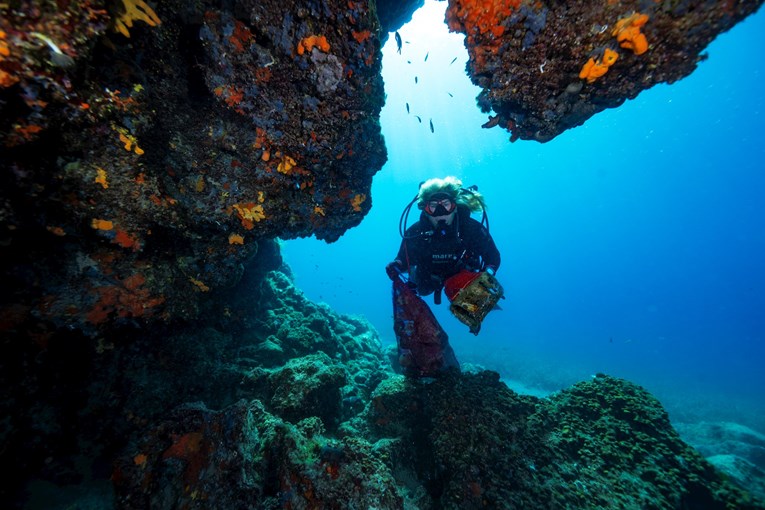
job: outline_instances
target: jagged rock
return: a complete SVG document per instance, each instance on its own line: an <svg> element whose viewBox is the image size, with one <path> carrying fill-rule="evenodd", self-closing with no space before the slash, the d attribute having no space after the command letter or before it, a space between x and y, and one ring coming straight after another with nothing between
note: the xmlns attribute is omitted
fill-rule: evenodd
<svg viewBox="0 0 765 510"><path fill-rule="evenodd" d="M274 390L270 405L279 415L292 422L314 416L320 417L324 423L325 427L334 429L339 421L342 408L341 389L346 383L346 375L342 365L335 363L323 352L289 361L285 366L270 375L269 380Z"/></svg>
<svg viewBox="0 0 765 510"><path fill-rule="evenodd" d="M176 409L164 423L150 430L136 442L129 455L122 459L113 476L117 485L117 509L200 509L219 508L256 509L307 508L358 508L401 509L403 500L381 455L362 439L355 438L333 441L320 436L321 428L307 421L294 426L268 413L258 401L243 401L218 412L211 411L200 405L189 405Z"/></svg>
<svg viewBox="0 0 765 510"><path fill-rule="evenodd" d="M137 21L120 33L114 29L134 2L114 2L108 12L84 2L5 5L0 18L3 52L0 58L0 220L2 264L0 274L6 286L0 309L2 331L26 331L40 326L78 328L93 336L116 325L196 318L210 293L233 288L243 276L243 268L276 237L310 236L332 241L360 222L371 206L371 180L387 158L378 118L383 102L380 25L370 3L333 0L320 4L290 1L187 2L172 0L156 4L152 26ZM62 52L72 61L66 68L49 65L50 56ZM57 41L63 50L51 53L49 46Z"/></svg>
<svg viewBox="0 0 765 510"><path fill-rule="evenodd" d="M745 458L729 454L722 454L706 457L707 461L714 466L721 472L726 474L736 483L741 487L747 490L761 500L765 501L765 471Z"/></svg>
<svg viewBox="0 0 765 510"><path fill-rule="evenodd" d="M756 465L761 469L765 470L765 436L741 424L729 422L701 422L699 423L676 423L675 427L686 442L692 445L707 457L718 455L731 454L741 457Z"/></svg>
<svg viewBox="0 0 765 510"><path fill-rule="evenodd" d="M385 36L389 33L397 30L410 21L414 12L424 4L424 0L405 1L399 0L378 0L376 3L376 8L382 31Z"/></svg>
<svg viewBox="0 0 765 510"><path fill-rule="evenodd" d="M270 414L296 422L307 416L321 423L321 429L335 430L340 420L351 420L363 410L374 387L385 375L379 337L368 322L361 319L337 315L329 307L309 302L283 272L273 271L253 277L259 270L248 265L244 278L231 292L238 298L220 302L204 311L210 320L203 323L176 323L170 328L113 330L109 338L96 341L75 332L47 337L45 345L30 343L17 346L0 359L1 398L0 460L16 467L0 490L0 501L22 501L27 478L62 484L77 484L88 478L91 469L108 479L109 474L94 466L108 465L128 439L167 417L168 410L189 402L202 401L209 409L222 409L242 399L261 401ZM320 318L328 324L327 338L320 341L334 357L307 344L279 344L295 358L277 363L261 353L278 327L274 322L293 321L297 324ZM317 360L324 370L314 378L301 379L315 369Z"/></svg>
<svg viewBox="0 0 765 510"><path fill-rule="evenodd" d="M684 441L696 448L711 463L721 471L727 474L740 485L746 488L765 501L765 436L743 425L729 422L702 422L700 423L678 423L674 424Z"/></svg>
<svg viewBox="0 0 765 510"><path fill-rule="evenodd" d="M433 508L646 508L762 508L763 504L731 484L676 434L660 404L646 390L622 380L601 375L545 399L518 395L501 383L496 373L484 372L474 375L453 374L428 383L407 381L400 377L378 386L368 416L378 437L400 438L396 455L408 470L415 473Z"/></svg>
<svg viewBox="0 0 765 510"><path fill-rule="evenodd" d="M758 9L763 1L732 2L682 1L668 0L653 2L634 0L616 2L511 0L491 3L480 0L450 0L446 19L451 30L465 33L469 57L468 72L473 82L483 89L478 98L478 104L485 113L495 112L484 127L499 126L511 132L511 142L520 139L546 142L566 130L580 125L596 113L619 105L658 83L672 83L690 74L705 57L702 52L713 39ZM604 73L584 73L594 65ZM648 18L637 18L644 13Z"/></svg>

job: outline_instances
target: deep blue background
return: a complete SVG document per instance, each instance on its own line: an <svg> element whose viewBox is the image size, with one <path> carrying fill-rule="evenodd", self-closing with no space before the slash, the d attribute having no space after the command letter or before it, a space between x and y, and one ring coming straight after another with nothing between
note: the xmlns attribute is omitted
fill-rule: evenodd
<svg viewBox="0 0 765 510"><path fill-rule="evenodd" d="M657 394L676 419L733 419L765 431L765 197L765 15L761 11L721 36L708 47L709 56L692 75L673 85L656 86L615 110L608 110L546 144L521 141L511 144L505 131L479 128L488 118L474 106L477 93L464 72L467 56L460 36L448 33L443 21L444 3L428 2L400 32L405 41L401 56L396 53L392 33L384 49L383 68L387 100L381 119L390 159L373 183L373 209L361 224L332 246L311 239L285 242L284 253L307 297L328 303L339 312L367 316L387 343L395 342L391 322L390 284L382 269L399 249L398 218L421 181L434 176L457 175L466 185L477 184L488 200L492 233L504 257L499 276L508 294L502 310L489 315L478 338L449 315L444 304L435 310L462 361L477 361L529 386L555 390L599 371L632 379ZM432 118L435 134L427 125Z"/></svg>

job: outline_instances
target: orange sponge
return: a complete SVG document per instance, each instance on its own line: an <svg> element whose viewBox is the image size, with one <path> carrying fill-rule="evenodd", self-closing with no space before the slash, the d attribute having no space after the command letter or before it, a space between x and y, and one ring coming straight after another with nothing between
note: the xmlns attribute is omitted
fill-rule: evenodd
<svg viewBox="0 0 765 510"><path fill-rule="evenodd" d="M649 16L645 14L634 13L619 20L618 20L612 34L617 40L622 48L630 49L637 55L645 53L648 49L648 42L645 35L639 29L648 22Z"/></svg>
<svg viewBox="0 0 765 510"><path fill-rule="evenodd" d="M589 59L582 68L579 74L580 79L586 79L588 83L592 83L605 74L610 66L614 64L618 58L617 52L607 47L600 58L590 57Z"/></svg>
<svg viewBox="0 0 765 510"><path fill-rule="evenodd" d="M326 53L330 51L330 46L325 36L312 35L308 37L303 38L298 44L297 49L297 53L302 56L306 51L309 52L315 47L316 47L321 51Z"/></svg>

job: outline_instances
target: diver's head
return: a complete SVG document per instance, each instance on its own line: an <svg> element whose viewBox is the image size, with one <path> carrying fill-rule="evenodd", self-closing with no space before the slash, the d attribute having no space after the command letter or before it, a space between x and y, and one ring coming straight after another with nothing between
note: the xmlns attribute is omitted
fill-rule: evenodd
<svg viewBox="0 0 765 510"><path fill-rule="evenodd" d="M442 179L438 178L430 179L422 184L419 191L417 199L419 209L423 210L433 226L447 226L452 224L457 210L457 202L461 188L461 181L453 177L447 177Z"/></svg>
<svg viewBox="0 0 765 510"><path fill-rule="evenodd" d="M467 188L462 188L462 181L455 177L451 176L443 178L433 178L424 182L420 187L417 199L418 208L433 216L427 210L427 206L432 200L440 197L444 198L448 198L457 206L464 207L472 213L478 213L486 210L486 206L484 198L477 190L475 186Z"/></svg>
<svg viewBox="0 0 765 510"><path fill-rule="evenodd" d="M424 210L431 223L435 226L447 226L452 224L456 213L457 207L456 201L446 193L435 193L425 204Z"/></svg>

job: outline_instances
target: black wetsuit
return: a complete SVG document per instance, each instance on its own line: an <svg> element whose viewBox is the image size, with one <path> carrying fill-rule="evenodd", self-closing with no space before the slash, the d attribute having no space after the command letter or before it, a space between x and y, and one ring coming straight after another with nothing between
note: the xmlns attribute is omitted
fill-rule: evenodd
<svg viewBox="0 0 765 510"><path fill-rule="evenodd" d="M418 294L427 295L441 288L445 280L462 270L479 271L492 267L496 272L500 264L500 254L487 229L478 221L470 217L468 209L464 206L458 206L458 211L451 225L441 228L433 226L424 211L417 222L407 229L396 259L400 261L409 273L411 281L416 284Z"/></svg>

